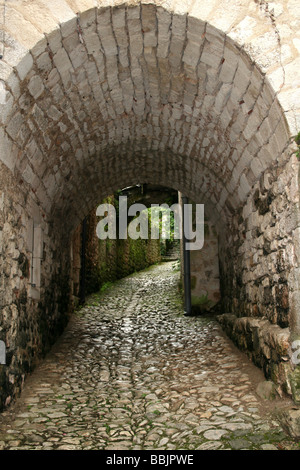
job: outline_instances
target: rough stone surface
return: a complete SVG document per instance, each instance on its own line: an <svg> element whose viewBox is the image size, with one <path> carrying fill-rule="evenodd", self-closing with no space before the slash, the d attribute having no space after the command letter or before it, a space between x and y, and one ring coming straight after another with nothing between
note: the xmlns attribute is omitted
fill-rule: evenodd
<svg viewBox="0 0 300 470"><path fill-rule="evenodd" d="M23 385L25 376L34 368L39 358L45 354L67 324L69 315L69 260L65 253L61 252L59 260L53 258L54 245L52 236L47 227L37 205L30 200L26 212L24 208L22 198L26 199L26 192L21 181L17 184L4 165L0 165L0 180L7 182L9 190L2 193L0 212L1 241L0 252L1 285L0 294L1 313L0 318L0 339L6 343L6 366L1 368L0 375L0 409L9 404L19 393ZM32 274L33 246L32 242L33 238L34 224L42 228L44 235L42 250L42 261L40 265L42 283L39 289L34 288L30 285ZM67 247L68 241L60 241Z"/></svg>
<svg viewBox="0 0 300 470"><path fill-rule="evenodd" d="M282 329L277 325L273 325L266 319L246 317L238 317L232 314L223 314L217 317L224 330L233 341L242 351L246 352L255 364L264 370L266 377L278 385L286 393L292 393L290 375L293 369L290 363L290 332L288 328Z"/></svg>
<svg viewBox="0 0 300 470"><path fill-rule="evenodd" d="M274 383L270 381L264 381L259 384L258 385L256 389L256 393L262 398L269 400L273 400L275 398L276 394L276 389Z"/></svg>
<svg viewBox="0 0 300 470"><path fill-rule="evenodd" d="M293 138L300 129L299 72L299 9L296 1L280 0L273 6L268 2L247 0L227 2L213 0L128 2L112 1L77 0L40 2L40 0L7 3L5 10L4 46L0 67L0 178L1 302L0 339L5 340L10 361L5 373L1 375L1 405L10 400L37 359L62 330L66 322L71 290L70 237L85 217L107 195L130 185L153 182L180 190L195 202L203 203L208 217L219 231L220 283L224 312L231 312L240 317L265 318L273 325L300 334L299 239L299 194L297 149ZM285 369L277 370L279 355L269 358L265 347L263 362L281 384L285 379ZM43 231L43 257L32 256L32 231L35 227ZM40 273L39 283L33 282L33 263L35 273Z"/></svg>
<svg viewBox="0 0 300 470"><path fill-rule="evenodd" d="M295 438L299 439L300 435L300 409L292 409L281 413L280 417L282 425L286 431L291 436Z"/></svg>
<svg viewBox="0 0 300 470"><path fill-rule="evenodd" d="M262 379L262 372L234 347L213 317L184 317L178 285L180 275L173 262L162 264L119 281L104 293L92 296L89 303L73 316L65 332L47 357L27 380L20 400L0 417L0 445L2 449L39 450L73 449L118 450L204 450L247 449L260 450L297 448L297 441L284 432L274 413L276 406L282 407L282 402L275 400L271 406L254 393L256 386Z"/></svg>

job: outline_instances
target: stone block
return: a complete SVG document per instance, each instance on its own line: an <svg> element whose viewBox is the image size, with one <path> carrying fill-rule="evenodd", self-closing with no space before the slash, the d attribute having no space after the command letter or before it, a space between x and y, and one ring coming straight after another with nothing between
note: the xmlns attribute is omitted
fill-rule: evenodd
<svg viewBox="0 0 300 470"><path fill-rule="evenodd" d="M24 14L23 12L24 8L23 6L22 11L18 11L18 3L16 7L12 7L8 4L6 8L5 29L11 37L14 37L16 30L18 33L18 41L22 46L25 50L29 50L43 38L43 34L40 30L38 26L33 25L34 19L33 17L31 21L27 19L27 14L28 14L30 19L30 13ZM26 6L31 8L31 3ZM47 20L45 20L45 24L47 24ZM53 19L52 21L52 27L53 25Z"/></svg>
<svg viewBox="0 0 300 470"><path fill-rule="evenodd" d="M30 79L28 86L28 89L31 95L36 99L40 97L44 90L44 85L42 80L40 76L36 75Z"/></svg>
<svg viewBox="0 0 300 470"><path fill-rule="evenodd" d="M25 169L22 174L22 178L29 184L32 185L35 178L35 175L30 165L28 164L27 164Z"/></svg>
<svg viewBox="0 0 300 470"><path fill-rule="evenodd" d="M22 112L17 112L10 120L6 128L7 133L13 140L17 139L17 137L23 123L23 117L21 113Z"/></svg>
<svg viewBox="0 0 300 470"><path fill-rule="evenodd" d="M0 84L0 123L5 124L7 120L13 111L15 100L14 102L14 97L5 89L4 85L1 81Z"/></svg>
<svg viewBox="0 0 300 470"><path fill-rule="evenodd" d="M157 12L158 26L158 38L157 57L166 58L168 53L169 47L169 43L171 35L171 28L170 30L171 22L171 14L160 7Z"/></svg>
<svg viewBox="0 0 300 470"><path fill-rule="evenodd" d="M33 58L31 54L29 53L27 53L25 57L17 64L16 69L18 74L20 78L20 80L24 80L26 76L27 76L33 65Z"/></svg>
<svg viewBox="0 0 300 470"><path fill-rule="evenodd" d="M98 33L101 40L102 46L107 57L117 55L117 47L116 43L111 26L101 26L103 27L98 27Z"/></svg>
<svg viewBox="0 0 300 470"><path fill-rule="evenodd" d="M69 57L65 49L61 48L60 48L54 56L53 61L60 75L62 75L67 71L68 71L73 68L69 58Z"/></svg>
<svg viewBox="0 0 300 470"><path fill-rule="evenodd" d="M144 37L144 47L156 47L157 43L157 26L156 9L155 5L142 5L141 12L141 16L142 26Z"/></svg>
<svg viewBox="0 0 300 470"><path fill-rule="evenodd" d="M63 39L77 32L77 16L73 16L73 18L69 19L69 20L62 23L61 23L60 27L61 33Z"/></svg>
<svg viewBox="0 0 300 470"><path fill-rule="evenodd" d="M183 62L184 62L192 67L196 68L197 64L198 64L200 55L201 45L199 42L193 42L192 40L188 40L185 50L184 49Z"/></svg>
<svg viewBox="0 0 300 470"><path fill-rule="evenodd" d="M135 56L139 56L142 54L143 50L143 38L141 30L141 23L139 19L131 19L133 20L128 19L128 30L130 46L130 55Z"/></svg>
<svg viewBox="0 0 300 470"><path fill-rule="evenodd" d="M79 23L81 30L87 30L90 32L96 29L96 8L92 8L87 10L80 13L79 16Z"/></svg>
<svg viewBox="0 0 300 470"><path fill-rule="evenodd" d="M79 44L78 46L71 51L69 56L74 70L80 69L81 70L84 66L88 59L85 48L82 44Z"/></svg>
<svg viewBox="0 0 300 470"><path fill-rule="evenodd" d="M169 53L169 62L171 67L172 67L174 75L176 75L180 73L182 64L181 59L181 54L183 50L184 45L184 41L181 37L174 36L171 41Z"/></svg>
<svg viewBox="0 0 300 470"><path fill-rule="evenodd" d="M52 120L57 121L62 117L62 113L53 105L52 104L47 112L48 115Z"/></svg>
<svg viewBox="0 0 300 470"><path fill-rule="evenodd" d="M52 62L50 58L49 53L48 51L44 51L36 60L36 63L38 68L42 73L46 73L48 74L51 70L53 66Z"/></svg>
<svg viewBox="0 0 300 470"><path fill-rule="evenodd" d="M101 52L102 46L101 48L101 43L98 34L95 32L91 33L90 33L86 36L84 36L85 45L89 54L93 55L97 55Z"/></svg>
<svg viewBox="0 0 300 470"><path fill-rule="evenodd" d="M223 53L219 50L214 48L214 47L211 43L207 42L205 42L201 56L201 62L215 69L217 69L221 63Z"/></svg>
<svg viewBox="0 0 300 470"><path fill-rule="evenodd" d="M222 65L219 78L224 83L232 83L236 72L236 67L232 64L227 61L225 61Z"/></svg>
<svg viewBox="0 0 300 470"><path fill-rule="evenodd" d="M240 58L238 64L234 80L234 83L238 90L239 90L240 96L243 96L247 89L249 85L251 78L251 70L245 62L245 61Z"/></svg>
<svg viewBox="0 0 300 470"><path fill-rule="evenodd" d="M226 104L227 101L230 95L231 89L232 88L230 84L223 84L220 89L216 97L215 104L215 110L217 114L221 113Z"/></svg>

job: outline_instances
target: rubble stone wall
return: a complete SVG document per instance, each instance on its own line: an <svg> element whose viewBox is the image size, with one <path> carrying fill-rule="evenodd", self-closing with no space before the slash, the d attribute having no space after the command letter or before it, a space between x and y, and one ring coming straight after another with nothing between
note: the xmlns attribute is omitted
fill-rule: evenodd
<svg viewBox="0 0 300 470"><path fill-rule="evenodd" d="M9 404L13 398L19 394L26 375L32 371L39 359L47 353L54 342L62 332L68 321L70 310L70 272L69 243L68 239L58 237L53 232L53 225L49 224L45 214L26 191L21 180L16 181L12 176L9 170L1 162L0 167L1 188L0 195L0 267L1 271L0 294L1 313L0 318L0 338L6 345L6 365L0 365L0 409ZM38 233L42 233L42 238L34 239L33 234L36 226ZM39 258L34 255L38 249ZM33 279L33 270L37 271Z"/></svg>
<svg viewBox="0 0 300 470"><path fill-rule="evenodd" d="M232 226L236 228L229 237L220 237L220 270L222 305L223 312L231 312L218 318L225 330L238 346L249 354L253 361L263 369L267 378L271 379L285 390L291 392L291 378L297 366L291 363L291 343L299 337L299 304L298 300L299 288L299 209L298 168L291 159L286 165L276 167L267 171L255 185L244 206L232 221Z"/></svg>

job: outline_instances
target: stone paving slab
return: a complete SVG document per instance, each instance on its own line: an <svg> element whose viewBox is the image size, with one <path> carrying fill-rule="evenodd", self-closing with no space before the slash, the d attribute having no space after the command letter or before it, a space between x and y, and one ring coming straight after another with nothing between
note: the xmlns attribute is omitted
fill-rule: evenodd
<svg viewBox="0 0 300 470"><path fill-rule="evenodd" d="M255 392L258 383L264 380L262 373L227 338L213 317L184 317L178 285L179 273L174 262L161 264L117 282L106 291L90 297L85 307L74 314L66 330L51 352L27 380L21 398L0 416L0 449L71 450L194 450L252 449L256 450L299 449L299 444L286 435L276 417L275 410L291 404L287 399L264 401Z"/></svg>

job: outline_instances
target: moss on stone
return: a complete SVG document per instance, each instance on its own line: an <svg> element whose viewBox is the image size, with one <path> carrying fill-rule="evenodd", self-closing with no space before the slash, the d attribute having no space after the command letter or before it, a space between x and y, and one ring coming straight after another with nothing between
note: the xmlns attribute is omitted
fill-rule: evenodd
<svg viewBox="0 0 300 470"><path fill-rule="evenodd" d="M298 366L290 375L290 379L292 394L294 402L299 405L300 403L300 366Z"/></svg>

